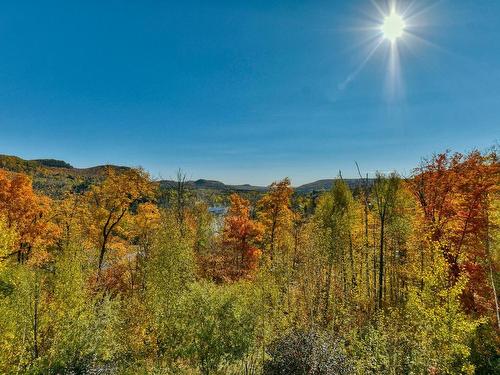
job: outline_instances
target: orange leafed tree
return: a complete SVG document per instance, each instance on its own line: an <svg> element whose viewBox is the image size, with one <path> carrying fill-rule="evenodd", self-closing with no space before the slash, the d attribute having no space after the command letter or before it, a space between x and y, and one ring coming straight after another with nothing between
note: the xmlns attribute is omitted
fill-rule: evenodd
<svg viewBox="0 0 500 375"><path fill-rule="evenodd" d="M223 237L223 242L225 246L232 254L230 264L228 264L230 278L235 278L247 276L256 268L259 258L261 254L261 250L257 247L262 239L263 228L261 224L255 221L250 218L250 202L236 194L232 194L230 198L231 205L224 222Z"/></svg>
<svg viewBox="0 0 500 375"><path fill-rule="evenodd" d="M258 213L259 220L263 225L265 229L265 241L269 248L269 255L272 261L275 254L276 247L278 242L283 239L286 232L291 230L294 215L291 209L291 199L293 191L290 185L290 180L286 178L281 181L272 183L268 192L258 203L259 215Z"/></svg>
<svg viewBox="0 0 500 375"><path fill-rule="evenodd" d="M410 183L410 189L418 200L424 217L424 226L430 241L436 244L448 262L450 273L450 281L453 282L464 272L469 279L469 284L463 296L464 301L469 310L479 312L491 308L491 292L487 282L488 250L487 246L489 221L488 214L489 202L498 193L500 168L496 154L492 153L484 155L475 151L465 156L459 153L451 155L447 153L437 155L430 160L424 161L420 167L416 169Z"/></svg>
<svg viewBox="0 0 500 375"><path fill-rule="evenodd" d="M18 242L11 255L17 255L18 261L22 263L33 257L42 262L47 254L45 250L46 245L50 245L57 236L57 228L51 221L49 215L50 211L51 201L48 197L36 194L33 189L31 180L26 174L14 174L10 176L5 171L0 169L0 215L5 217L6 222L9 228L15 228L18 236ZM33 250L37 250L34 254Z"/></svg>
<svg viewBox="0 0 500 375"><path fill-rule="evenodd" d="M120 238L128 238L127 229L123 224L135 208L143 201L146 201L154 196L155 190L146 173L140 170L133 169L122 171L116 171L110 168L106 172L106 179L101 183L92 187L85 195L86 207L85 218L87 222L86 227L93 244L98 247L98 276L101 272L104 264L106 254L111 247L121 248Z"/></svg>

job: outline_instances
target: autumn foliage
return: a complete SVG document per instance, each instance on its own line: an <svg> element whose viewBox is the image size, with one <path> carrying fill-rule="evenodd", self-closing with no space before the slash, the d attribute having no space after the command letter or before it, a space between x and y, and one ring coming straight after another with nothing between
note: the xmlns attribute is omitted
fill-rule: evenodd
<svg viewBox="0 0 500 375"><path fill-rule="evenodd" d="M493 374L500 370L500 311L498 297L500 257L500 168L496 152L481 153L476 151L466 154L442 153L422 162L409 177L380 173L352 184L340 175L329 190L302 194L294 190L288 178L273 183L263 192L193 190L179 171L177 183L162 187L141 169L108 168L92 182L51 199L34 190L29 175L0 170L0 374L52 374L75 373L131 374L140 373L175 374L360 374Z"/></svg>
<svg viewBox="0 0 500 375"><path fill-rule="evenodd" d="M16 254L18 262L25 262L31 258L35 261L44 261L48 254L44 251L46 246L52 244L58 232L58 228L51 222L51 202L48 197L39 195L33 190L31 181L29 177L23 174L18 174L8 175L6 171L0 169L0 214L5 218L7 226L14 229L17 234L17 241L16 248L11 252Z"/></svg>
<svg viewBox="0 0 500 375"><path fill-rule="evenodd" d="M463 296L464 303L469 310L483 313L494 308L494 299L488 286L488 268L491 261L490 257L491 245L490 233L491 221L489 216L491 201L499 198L500 165L495 154L482 155L478 152L473 152L467 155L443 153L425 161L414 171L414 175L409 183L410 189L420 204L423 215L424 233L428 234L428 240L439 248L449 265L450 282L455 282L463 272L469 280L468 286Z"/></svg>
<svg viewBox="0 0 500 375"><path fill-rule="evenodd" d="M269 192L258 202L258 217L264 228L264 239L269 258L273 261L276 251L280 248L290 231L294 216L291 207L291 199L293 192L288 178L278 182L273 182L269 188Z"/></svg>
<svg viewBox="0 0 500 375"><path fill-rule="evenodd" d="M224 221L223 236L223 243L228 252L231 259L228 266L234 269L232 273L237 277L247 276L256 269L262 252L258 247L261 244L264 228L262 224L250 218L250 202L235 194L230 195L230 206L229 211Z"/></svg>

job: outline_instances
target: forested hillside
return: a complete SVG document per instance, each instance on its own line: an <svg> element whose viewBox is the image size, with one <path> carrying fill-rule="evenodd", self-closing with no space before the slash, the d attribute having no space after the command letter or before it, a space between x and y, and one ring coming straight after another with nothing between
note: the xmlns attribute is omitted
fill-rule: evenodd
<svg viewBox="0 0 500 375"><path fill-rule="evenodd" d="M0 168L10 172L24 173L32 178L35 190L56 199L62 198L64 194L76 190L83 190L103 179L107 169L123 170L132 169L128 166L103 165L86 168L75 168L65 161L52 159L44 159L26 160L15 156L5 155L0 155ZM200 199L208 200L215 195L226 196L225 202L233 191L244 195L257 196L268 190L269 186L258 186L247 184L233 185L214 180L201 179L195 180L187 180L183 173L179 170L186 188L198 194ZM295 192L301 194L307 194L329 190L333 185L335 179L324 179L302 185L295 188ZM168 191L177 188L178 180L181 176L178 175L176 180L160 179L154 179L159 185L160 190ZM363 179L346 179L347 184L353 189L358 188L363 184Z"/></svg>
<svg viewBox="0 0 500 375"><path fill-rule="evenodd" d="M330 189L319 193L300 195L286 178L265 189L224 189L215 182L202 181L215 188L208 194L193 193L196 188L180 172L177 180L158 184L143 170L123 167L75 168L66 163L52 160L25 161L9 156L0 159L0 374L316 374L500 374L500 321L498 301L500 254L500 166L496 152L465 154L442 153L418 164L410 177L379 173L374 179L324 181L316 185ZM212 216L207 207L215 202L229 205L224 217Z"/></svg>

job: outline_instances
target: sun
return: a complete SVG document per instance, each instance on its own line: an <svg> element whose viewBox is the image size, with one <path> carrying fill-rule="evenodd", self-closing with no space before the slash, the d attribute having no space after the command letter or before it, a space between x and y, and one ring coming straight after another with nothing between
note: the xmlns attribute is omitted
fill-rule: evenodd
<svg viewBox="0 0 500 375"><path fill-rule="evenodd" d="M389 41L394 42L403 35L404 31L406 27L406 24L404 20L400 15L393 11L390 15L386 16L382 25L381 28L384 38L388 39Z"/></svg>
<svg viewBox="0 0 500 375"><path fill-rule="evenodd" d="M430 20L434 19L435 15L428 14L438 0L430 0L428 6L416 6L417 0L370 0L373 8L362 12L363 14L356 29L360 31L364 37L357 44L362 53L362 57L357 67L342 81L338 85L338 92L345 90L375 56L384 56L387 62L385 89L386 96L391 100L398 100L404 97L404 65L409 55L415 53L414 47L421 48L425 46L440 47L422 36L429 33L422 33L424 27L431 25Z"/></svg>

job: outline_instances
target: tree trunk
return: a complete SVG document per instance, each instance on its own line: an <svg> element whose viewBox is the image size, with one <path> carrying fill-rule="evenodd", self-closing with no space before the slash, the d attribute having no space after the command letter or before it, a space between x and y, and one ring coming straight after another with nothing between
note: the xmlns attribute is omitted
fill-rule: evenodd
<svg viewBox="0 0 500 375"><path fill-rule="evenodd" d="M105 234L103 238L103 242L100 251L98 265L98 279L99 279L101 274L103 262L104 262L104 258L106 250L107 241L108 237L108 234Z"/></svg>
<svg viewBox="0 0 500 375"><path fill-rule="evenodd" d="M486 229L486 252L489 270L489 275L493 293L493 295L495 302L495 310L498 328L500 331L500 312L497 293L495 284L494 275L491 258L490 251L489 225L488 204L486 206L486 222L487 220Z"/></svg>
<svg viewBox="0 0 500 375"><path fill-rule="evenodd" d="M39 355L38 339L39 321L39 301L40 293L39 289L38 280L36 282L34 294L34 298L33 327L33 359L37 359Z"/></svg>
<svg viewBox="0 0 500 375"><path fill-rule="evenodd" d="M385 217L383 216L382 215L381 220L380 237L379 260L379 279L378 302L378 308L382 308L383 293L384 265L384 233Z"/></svg>
<svg viewBox="0 0 500 375"><path fill-rule="evenodd" d="M331 283L333 267L333 260L331 260L329 266L328 270L326 283L325 288L325 295L324 299L325 299L324 304L323 319L325 324L327 321L327 316L329 307L330 297Z"/></svg>
<svg viewBox="0 0 500 375"><path fill-rule="evenodd" d="M349 232L349 248L350 256L351 276L351 288L355 288L357 284L356 278L356 274L354 266L353 248L352 235L350 231Z"/></svg>

